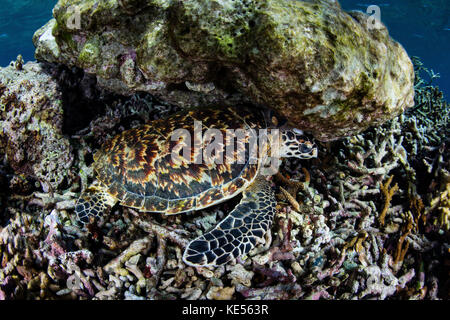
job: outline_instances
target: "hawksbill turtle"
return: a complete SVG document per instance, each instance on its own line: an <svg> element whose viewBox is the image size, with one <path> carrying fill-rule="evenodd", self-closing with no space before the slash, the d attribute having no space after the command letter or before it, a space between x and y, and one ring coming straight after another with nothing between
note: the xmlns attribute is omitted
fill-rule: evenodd
<svg viewBox="0 0 450 320"><path fill-rule="evenodd" d="M124 131L106 142L94 155L93 167L98 179L80 195L75 207L78 220L83 224L98 217L117 203L144 212L159 212L169 215L204 209L243 193L241 201L226 217L211 230L191 241L185 250L183 259L186 264L194 266L216 266L224 264L246 254L259 242L264 243L264 236L271 226L276 209L276 200L270 184L262 173L273 157L276 145L280 157L292 157L309 159L317 156L317 148L303 136L300 130L285 127L286 122L269 109L258 109L243 106L220 108L197 108L177 113L165 119L154 121L136 128ZM266 142L254 147L251 137L266 138ZM209 149L209 157L202 157L214 141L215 147ZM186 147L190 147L185 154L179 155ZM174 136L175 131L188 134Z"/></svg>

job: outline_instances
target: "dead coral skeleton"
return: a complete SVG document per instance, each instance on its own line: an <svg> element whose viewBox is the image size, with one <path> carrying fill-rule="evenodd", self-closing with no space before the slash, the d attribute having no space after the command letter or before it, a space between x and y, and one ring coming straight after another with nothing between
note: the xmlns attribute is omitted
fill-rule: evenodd
<svg viewBox="0 0 450 320"><path fill-rule="evenodd" d="M352 137L321 145L318 160L286 160L280 173L274 177L278 200L275 222L266 242L236 263L216 268L191 268L182 263L182 253L189 240L213 227L229 210L227 203L194 214L165 217L140 213L128 208L118 207L84 231L76 227L72 210L79 192L93 180L93 173L89 166L91 155L104 140L122 130L173 112L176 108L159 104L145 96L138 95L110 106L85 129L74 135L74 165L79 177L71 177L72 185L65 190L36 190L23 194L6 195L5 226L0 228L0 298L56 299L386 299L393 297L413 299L442 299L445 282L438 272L448 256L449 208L450 181L448 171L448 106L434 87L418 77L415 108L383 125ZM22 179L13 174L8 183L19 185Z"/></svg>

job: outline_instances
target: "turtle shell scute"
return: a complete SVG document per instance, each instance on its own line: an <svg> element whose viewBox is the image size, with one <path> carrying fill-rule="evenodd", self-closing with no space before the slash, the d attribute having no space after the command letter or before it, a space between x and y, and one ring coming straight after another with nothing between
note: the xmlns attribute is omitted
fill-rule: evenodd
<svg viewBox="0 0 450 320"><path fill-rule="evenodd" d="M264 128L263 118L253 109L244 107L240 108L212 108L194 109L176 114L166 119L154 121L150 123L121 133L107 141L94 156L94 169L100 181L107 187L110 194L118 199L122 205L150 212L163 212L167 214L174 214L204 208L220 202L232 197L247 187L257 175L259 164L249 161L249 138L247 137L244 143L238 144L236 135L229 135L228 129L255 129ZM211 141L205 134L206 129L214 129L222 134L223 140L214 151L213 157L222 158L224 163L202 160L202 152ZM178 129L188 130L190 139L183 136L173 140L172 134ZM174 150L184 151L183 147L190 147L188 153L178 157L173 157ZM195 120L201 124L201 134L193 129ZM232 143L232 153L225 152ZM202 145L195 145L195 141L200 141Z"/></svg>

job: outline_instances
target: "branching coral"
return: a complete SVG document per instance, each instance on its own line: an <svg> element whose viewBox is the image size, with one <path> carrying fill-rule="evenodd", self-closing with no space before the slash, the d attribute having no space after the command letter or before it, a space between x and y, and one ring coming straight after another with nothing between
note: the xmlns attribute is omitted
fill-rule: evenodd
<svg viewBox="0 0 450 320"><path fill-rule="evenodd" d="M11 194L0 198L10 220L0 231L0 298L55 299L239 299L385 299L396 298L427 299L446 298L443 267L448 256L449 200L450 189L448 140L448 106L434 88L418 76L416 86L416 107L388 123L340 141L320 145L319 158L312 160L287 160L273 180L278 199L276 219L265 242L235 264L212 268L195 268L184 265L181 255L189 239L210 229L231 210L238 198L199 212L166 217L156 214L147 214L118 206L112 209L111 214L83 231L75 226L73 207L79 192L92 181L93 173L89 166L92 153L109 137L125 129L176 111L173 107L159 103L147 95L139 95L114 101L85 128L72 136L74 151L73 171L77 173L68 189L56 188L52 194L46 190L35 190L22 194ZM20 177L12 175L0 180L0 184L20 184Z"/></svg>
<svg viewBox="0 0 450 320"><path fill-rule="evenodd" d="M391 175L385 184L380 183L380 189L384 195L385 201L383 209L380 214L378 218L381 225L382 226L384 225L385 221L385 216L387 212L391 202L393 196L398 190L398 184L396 184L391 188L389 188L390 185L394 176L392 175Z"/></svg>
<svg viewBox="0 0 450 320"><path fill-rule="evenodd" d="M436 210L440 212L440 214L438 220L437 220L441 227L444 227L447 231L450 230L450 183L446 183L446 189L437 197L432 200L430 204L431 206L430 210Z"/></svg>

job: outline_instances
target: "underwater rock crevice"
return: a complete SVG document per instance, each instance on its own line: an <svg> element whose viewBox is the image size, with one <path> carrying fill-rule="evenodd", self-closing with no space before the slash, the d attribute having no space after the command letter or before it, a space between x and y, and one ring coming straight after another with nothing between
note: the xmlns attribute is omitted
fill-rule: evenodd
<svg viewBox="0 0 450 320"><path fill-rule="evenodd" d="M57 79L58 87L62 94L62 103L64 118L62 129L63 134L70 136L77 133L80 130L87 127L92 120L105 112L105 105L109 99L105 95L102 91L98 89L96 78L85 73L82 69L74 68L70 69L64 66L59 65L54 67L58 68L52 76Z"/></svg>

